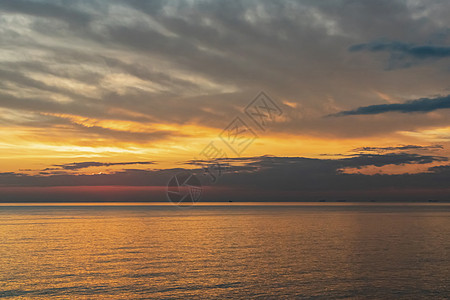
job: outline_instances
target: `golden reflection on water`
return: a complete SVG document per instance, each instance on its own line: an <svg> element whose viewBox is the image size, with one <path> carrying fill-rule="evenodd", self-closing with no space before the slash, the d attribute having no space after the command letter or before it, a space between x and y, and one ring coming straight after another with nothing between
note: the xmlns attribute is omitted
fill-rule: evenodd
<svg viewBox="0 0 450 300"><path fill-rule="evenodd" d="M329 298L371 295L382 298L394 293L400 298L420 294L428 297L450 293L450 250L450 206L370 206L281 206L195 207L189 210L168 206L21 207L0 207L0 297L46 297L103 299L176 298L214 298L320 297Z"/></svg>

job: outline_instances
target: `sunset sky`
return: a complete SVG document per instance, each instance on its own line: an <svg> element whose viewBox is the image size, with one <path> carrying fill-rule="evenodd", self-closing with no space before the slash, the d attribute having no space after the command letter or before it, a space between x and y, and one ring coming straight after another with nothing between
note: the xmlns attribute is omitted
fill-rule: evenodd
<svg viewBox="0 0 450 300"><path fill-rule="evenodd" d="M0 1L0 201L64 201L81 200L166 201L163 191L171 176L184 169L197 173L205 187L204 201L237 200L241 201L342 200L450 200L450 4L446 1L169 1L34 1ZM217 160L224 169L215 182L196 163L203 160L202 152L212 142L224 155ZM255 137L236 153L225 141L237 117ZM271 111L259 107L267 122L262 129L245 110L262 96L273 105Z"/></svg>

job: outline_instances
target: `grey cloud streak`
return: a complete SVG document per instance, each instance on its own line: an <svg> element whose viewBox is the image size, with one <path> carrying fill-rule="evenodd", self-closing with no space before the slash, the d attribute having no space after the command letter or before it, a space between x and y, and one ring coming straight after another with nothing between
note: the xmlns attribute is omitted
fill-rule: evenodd
<svg viewBox="0 0 450 300"><path fill-rule="evenodd" d="M335 114L329 115L338 117L341 116L362 115L366 115L379 114L390 112L410 113L419 112L429 112L441 109L446 109L450 108L450 95L443 97L439 97L431 99L427 98L423 98L415 100L411 100L404 103L388 104L373 105L361 107L353 110L343 111Z"/></svg>
<svg viewBox="0 0 450 300"><path fill-rule="evenodd" d="M437 60L450 57L450 46L440 45L418 45L396 41L377 41L373 42L354 45L349 48L349 51L354 52L362 51L379 52L387 52L390 54L389 63L389 70L398 67L410 67L415 64L416 64L421 60L432 59Z"/></svg>
<svg viewBox="0 0 450 300"><path fill-rule="evenodd" d="M353 149L353 151L358 152L377 152L381 153L386 152L416 150L440 150L444 149L443 145L432 145L428 146L414 145L402 145L402 146L380 147L361 147Z"/></svg>
<svg viewBox="0 0 450 300"><path fill-rule="evenodd" d="M118 162L114 163L96 162L93 161L89 162L81 162L71 163L59 165L53 165L56 167L60 167L61 169L68 170L77 170L91 167L110 166L114 166L135 165L150 165L155 163L153 162L138 161L134 162Z"/></svg>

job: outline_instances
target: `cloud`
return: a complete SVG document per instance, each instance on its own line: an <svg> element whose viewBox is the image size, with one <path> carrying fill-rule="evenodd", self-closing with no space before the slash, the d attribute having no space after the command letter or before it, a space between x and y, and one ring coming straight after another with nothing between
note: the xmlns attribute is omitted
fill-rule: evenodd
<svg viewBox="0 0 450 300"><path fill-rule="evenodd" d="M406 68L418 63L419 61L430 60L437 60L450 57L450 46L440 45L418 45L396 41L375 41L370 43L357 44L349 47L349 51L354 52L364 51L375 52L388 52L390 55L388 69L402 68Z"/></svg>
<svg viewBox="0 0 450 300"><path fill-rule="evenodd" d="M295 105L284 107L285 121L274 130L293 132L308 132L326 131L313 121L328 111L322 100L331 95L338 106L372 100L366 92L368 87L382 91L386 84L385 76L369 65L361 65L366 76L351 76L354 65L348 63L353 55L346 50L358 40L392 34L392 39L399 37L424 39L443 30L438 24L446 24L446 6L439 3L426 4L426 16L419 21L414 17L417 12L425 13L420 3L412 5L401 1L379 1L375 4L368 2L356 5L350 1L337 2L291 1L248 1L240 3L225 1L207 1L175 2L153 1L147 3L139 1L121 2L116 1L74 2L20 1L3 1L0 5L3 11L1 44L6 53L0 62L2 66L2 91L6 94L0 106L31 110L38 115L43 112L70 113L85 117L116 119L130 119L128 115L116 111L122 109L141 114L154 122L197 123L220 129L261 90ZM436 79L425 73L418 78L426 89L435 92L448 87L448 78ZM392 78L396 83L395 92L418 94L416 86L410 84L410 74L403 81ZM335 127L336 134L346 135L348 125L344 123ZM68 46L67 40L75 43L77 47ZM386 28L386 24L396 24L395 28ZM83 88L72 88L76 84Z"/></svg>
<svg viewBox="0 0 450 300"><path fill-rule="evenodd" d="M59 167L65 170L77 170L85 168L107 166L105 167L112 166L133 165L150 165L155 163L153 162L147 162L137 161L135 162L122 162L112 163L92 162L80 162L65 164L59 165L55 165L53 166ZM48 170L50 169L46 169L43 171Z"/></svg>
<svg viewBox="0 0 450 300"><path fill-rule="evenodd" d="M0 2L0 9L6 12L10 13L25 14L38 17L56 19L61 21L79 25L86 24L91 20L90 14L77 10L70 2L66 2L62 5L44 2L30 1L15 0L13 1L4 1Z"/></svg>
<svg viewBox="0 0 450 300"><path fill-rule="evenodd" d="M397 151L418 150L440 150L444 149L443 145L432 145L428 146L414 145L401 145L403 146L383 147L359 147L352 150L352 151L357 152L377 152L381 153L384 152Z"/></svg>
<svg viewBox="0 0 450 300"><path fill-rule="evenodd" d="M428 164L434 162L446 162L449 158L438 156L434 156L404 153L388 153L386 154L360 154L349 157L338 159L317 159L301 157L283 157L269 156L226 158L218 159L218 163L226 167L224 170L231 176L234 174L239 174L244 171L251 173L263 173L264 170L269 169L277 172L281 172L285 169L295 169L299 172L304 172L306 167L308 172L318 167L313 173L319 173L325 170L336 175L339 169L351 167L358 168L369 166L375 166L379 167L389 165L416 164ZM168 174L185 170L181 168L174 169L149 170L129 169L109 174L93 175L85 175L67 174L52 176L34 176L23 173L5 172L0 174L0 176L12 177L30 179L37 179L36 183L41 181L47 183L44 185L59 185L59 178L78 178L82 181L76 180L69 185L95 185L108 184L108 179L119 178L126 173L138 175L143 174L157 177L161 174ZM55 168L47 168L42 171L65 170L77 170L91 167L137 165L151 165L156 163L149 161L121 162L113 163L93 162L77 162L58 165L54 165ZM198 165L209 161L193 160L185 162L186 164L196 166L193 171L201 174L203 169ZM110 181L109 184L136 185L131 182L143 182L142 181L126 180L122 182L114 180ZM97 177L107 180L101 183L88 179ZM27 182L25 179L24 183L26 186Z"/></svg>
<svg viewBox="0 0 450 300"><path fill-rule="evenodd" d="M380 114L390 112L410 113L417 112L429 112L441 109L446 109L450 108L450 95L444 97L430 98L424 98L413 100L408 101L404 103L392 104L385 104L365 106L352 110L344 111L334 114L328 115L330 116L341 117L339 116L360 115L365 115Z"/></svg>
<svg viewBox="0 0 450 300"><path fill-rule="evenodd" d="M448 165L442 165L444 166L439 166L431 167L430 166L429 171L436 173L450 175L450 166Z"/></svg>
<svg viewBox="0 0 450 300"><path fill-rule="evenodd" d="M403 53L403 54L411 56L415 58L423 59L432 58L441 58L450 57L450 47L446 46L426 45L419 45L409 44L396 41L392 42L375 42L363 44L353 45L348 50L353 52L367 50L365 51L377 52L382 51Z"/></svg>
<svg viewBox="0 0 450 300"><path fill-rule="evenodd" d="M319 159L300 157L286 157L268 156L229 158L220 159L220 163L225 165L224 172L214 184L208 175L198 165L199 161L189 161L185 163L194 165L192 169L178 168L144 170L130 169L104 174L90 174L86 175L65 173L63 171L78 170L84 168L116 165L151 164L153 162L127 162L115 163L85 162L57 165L60 173L46 172L35 175L10 172L0 173L0 201L60 201L61 197L68 201L166 201L165 188L171 177L180 172L191 171L201 179L204 190L203 201L316 201L321 199L332 200L353 200L357 201L376 200L382 201L399 200L412 200L425 201L432 199L448 200L450 190L448 157L421 155L410 153L388 153L386 154L361 154L339 159ZM392 175L383 173L368 175L357 172L342 172L343 169L353 168L357 170L368 166L381 167L394 166L409 166L422 165L425 171Z"/></svg>

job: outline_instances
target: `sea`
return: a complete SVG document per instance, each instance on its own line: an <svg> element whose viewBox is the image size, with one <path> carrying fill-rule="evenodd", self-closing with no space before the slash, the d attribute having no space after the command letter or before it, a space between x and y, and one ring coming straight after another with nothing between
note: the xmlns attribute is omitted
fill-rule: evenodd
<svg viewBox="0 0 450 300"><path fill-rule="evenodd" d="M0 298L9 299L450 299L450 203L235 203L228 203L202 203L189 207L180 207L167 203L0 204Z"/></svg>

